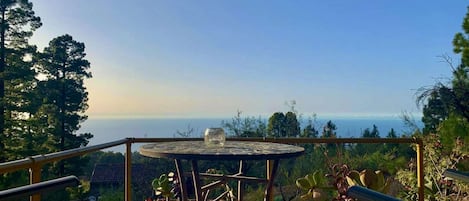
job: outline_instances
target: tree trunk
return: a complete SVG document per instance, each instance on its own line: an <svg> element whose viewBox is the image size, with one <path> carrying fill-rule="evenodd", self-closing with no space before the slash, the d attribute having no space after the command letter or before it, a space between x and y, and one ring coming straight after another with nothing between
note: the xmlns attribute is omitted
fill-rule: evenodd
<svg viewBox="0 0 469 201"><path fill-rule="evenodd" d="M66 95L64 79L65 78L61 78L60 81L61 86L61 90L59 100L60 100L59 104L60 120L61 127L60 130L60 151L64 151L65 149L65 140L66 136L65 121L65 103ZM59 171L59 175L62 176L64 175L65 165L63 161L62 163L60 163Z"/></svg>
<svg viewBox="0 0 469 201"><path fill-rule="evenodd" d="M0 162L4 162L6 160L4 152L5 147L5 143L4 140L6 139L5 132L5 73L6 63L5 40L5 34L6 30L5 17L5 8L1 8L1 12L2 18L0 24Z"/></svg>

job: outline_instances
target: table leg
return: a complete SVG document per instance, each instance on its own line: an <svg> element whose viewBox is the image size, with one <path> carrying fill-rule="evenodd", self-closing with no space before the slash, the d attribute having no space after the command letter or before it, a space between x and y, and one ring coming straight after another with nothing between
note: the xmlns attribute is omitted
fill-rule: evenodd
<svg viewBox="0 0 469 201"><path fill-rule="evenodd" d="M188 198L187 189L185 185L185 180L184 173L182 168L181 161L177 159L175 159L175 163L177 174L179 180L179 184L181 196L181 200L184 201L188 201Z"/></svg>
<svg viewBox="0 0 469 201"><path fill-rule="evenodd" d="M243 198L244 190L244 186L242 182L242 180L238 180L238 201L242 201L243 200L242 196ZM243 175L243 162L241 159L239 162L239 170L238 175Z"/></svg>
<svg viewBox="0 0 469 201"><path fill-rule="evenodd" d="M202 201L203 199L201 187L200 174L199 176L198 164L196 160L191 160L192 174L194 185L196 200L197 201Z"/></svg>
<svg viewBox="0 0 469 201"><path fill-rule="evenodd" d="M273 186L275 177L279 164L279 160L268 160L267 163L267 170L266 174L268 182L266 186L265 192L265 196L264 201L272 201L273 199Z"/></svg>

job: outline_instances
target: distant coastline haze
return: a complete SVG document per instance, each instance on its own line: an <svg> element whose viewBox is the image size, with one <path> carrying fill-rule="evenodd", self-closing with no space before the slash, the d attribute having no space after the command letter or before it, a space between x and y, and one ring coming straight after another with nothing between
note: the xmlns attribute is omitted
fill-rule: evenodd
<svg viewBox="0 0 469 201"><path fill-rule="evenodd" d="M89 132L95 136L90 140L90 145L94 145L130 137L141 138L179 138L178 132L186 132L192 128L191 137L202 137L205 128L216 127L222 127L222 121L230 122L232 117L218 118L136 118L91 118L84 123L79 131L80 133ZM398 136L410 135L414 130L406 126L403 120L399 117L362 117L358 118L348 117L323 117L319 116L314 122L314 126L320 131L322 131L322 127L330 120L337 125L337 135L341 138L356 138L360 137L365 129L372 129L375 124L380 132L381 137L386 137L392 128ZM124 152L124 146L108 149L112 151ZM419 117L413 119L418 127L423 127ZM308 119L303 117L302 121L303 125L307 123ZM138 149L139 145L133 147L134 152ZM229 131L225 129L229 137ZM266 123L268 119L263 119Z"/></svg>

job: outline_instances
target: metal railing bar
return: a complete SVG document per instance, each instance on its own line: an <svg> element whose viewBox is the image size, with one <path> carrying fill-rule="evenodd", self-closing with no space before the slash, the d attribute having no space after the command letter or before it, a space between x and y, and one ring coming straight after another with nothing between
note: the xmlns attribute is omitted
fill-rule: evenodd
<svg viewBox="0 0 469 201"><path fill-rule="evenodd" d="M66 177L58 178L53 180L45 181L29 185L18 187L11 189L0 191L0 200L14 200L35 194L51 191L59 189L62 189L66 187L77 186L80 184L79 179L75 176L68 176Z"/></svg>
<svg viewBox="0 0 469 201"><path fill-rule="evenodd" d="M278 143L297 143L299 144L322 143L340 144L347 143L417 143L419 139L417 138L227 138L227 140L244 141L262 141Z"/></svg>
<svg viewBox="0 0 469 201"><path fill-rule="evenodd" d="M86 154L86 153L95 152L95 151L120 145L124 144L130 140L127 138L125 139L117 140L115 141L91 146L72 149L64 151L58 152L42 155L31 156L24 159L17 160L3 163L0 164L0 173L4 173L14 171L21 169L27 169L31 167L36 163L47 163L65 159Z"/></svg>
<svg viewBox="0 0 469 201"><path fill-rule="evenodd" d="M97 145L72 149L68 150L49 154L33 156L18 160L7 162L0 164L0 173L11 172L20 169L25 169L30 168L33 163L46 163L82 155L88 153L103 149L125 144L126 142L130 141L133 143L147 143L158 142L181 141L197 141L204 140L201 138L126 138L123 139ZM338 144L345 143L421 143L421 139L415 138L226 138L230 141L234 140L239 141L261 141L281 143L295 143L299 144L320 143L334 143Z"/></svg>
<svg viewBox="0 0 469 201"><path fill-rule="evenodd" d="M201 141L204 139L202 138L128 138L134 143L151 143L164 142L181 141Z"/></svg>
<svg viewBox="0 0 469 201"><path fill-rule="evenodd" d="M0 164L0 173L3 173L15 171L23 169L27 169L47 163L83 155L87 153L94 152L103 149L125 144L140 143L171 142L169 141L186 141L190 140L195 141L200 141L204 138L126 138L123 139L101 144L58 152L42 155L37 155L14 161L6 162ZM363 143L367 144L376 143L411 143L417 145L417 151L418 165L420 168L416 171L418 172L419 190L419 200L423 200L423 160L423 140L419 138L251 138L227 137L228 141L234 140L239 141L252 141L281 143L304 144L313 144L326 143L335 144L358 143Z"/></svg>
<svg viewBox="0 0 469 201"><path fill-rule="evenodd" d="M28 169L34 162L35 161L31 158L33 157L29 157L22 159L13 161L5 162L0 164L0 173L3 173L15 171L22 169Z"/></svg>
<svg viewBox="0 0 469 201"><path fill-rule="evenodd" d="M229 137L225 139L228 141L256 141L263 142L286 143L308 144L313 143L329 143L333 144L354 143L418 143L422 140L418 138L260 138L262 137L257 138L253 138L249 137L250 138L236 137ZM200 141L204 138L129 138L135 143L154 143L159 142L182 141Z"/></svg>

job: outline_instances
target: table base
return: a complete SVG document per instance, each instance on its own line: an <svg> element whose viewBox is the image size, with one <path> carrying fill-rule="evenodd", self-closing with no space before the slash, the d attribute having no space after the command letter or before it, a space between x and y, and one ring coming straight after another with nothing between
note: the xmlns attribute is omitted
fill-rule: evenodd
<svg viewBox="0 0 469 201"><path fill-rule="evenodd" d="M244 193L244 181L251 181L261 183L266 183L266 188L264 194L264 201L269 201L273 200L273 186L274 180L279 164L279 160L267 160L266 167L266 173L267 177L263 178L244 176L244 163L241 159L239 162L239 169L237 173L232 175L211 174L207 173L200 173L197 160L189 160L191 167L191 174L193 182L194 188L194 192L196 201L207 201L210 190L214 189L230 180L237 180L237 201L242 201ZM185 177L182 166L182 163L180 159L175 159L175 165L180 187L182 201L189 201L187 187L185 183ZM213 182L206 185L202 186L201 181L201 177L207 177L219 179ZM216 201L221 199L229 193L229 191L226 191L213 200Z"/></svg>

